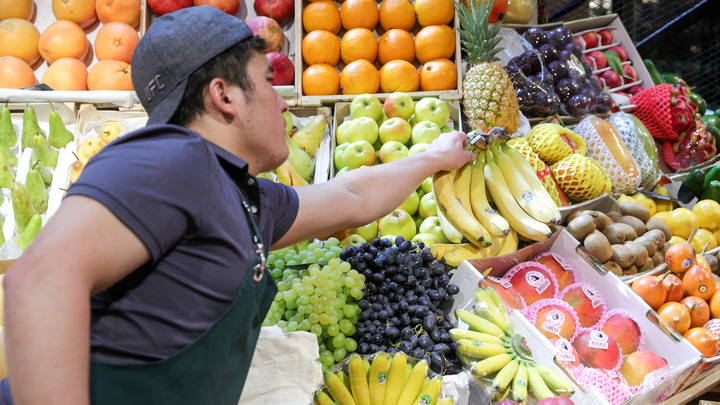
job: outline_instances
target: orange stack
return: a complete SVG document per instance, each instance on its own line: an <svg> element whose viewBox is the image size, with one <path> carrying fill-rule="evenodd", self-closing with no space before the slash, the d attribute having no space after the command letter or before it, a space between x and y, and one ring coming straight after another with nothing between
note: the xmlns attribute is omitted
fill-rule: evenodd
<svg viewBox="0 0 720 405"><path fill-rule="evenodd" d="M323 95L403 92L452 90L457 86L457 68L450 59L455 53L456 35L451 26L454 16L453 0L417 0L414 4L407 0L384 0L379 4L374 0L345 0L340 7L332 0L311 0L302 13L304 35L301 45L302 58L306 66L302 75L302 86L304 95Z"/></svg>

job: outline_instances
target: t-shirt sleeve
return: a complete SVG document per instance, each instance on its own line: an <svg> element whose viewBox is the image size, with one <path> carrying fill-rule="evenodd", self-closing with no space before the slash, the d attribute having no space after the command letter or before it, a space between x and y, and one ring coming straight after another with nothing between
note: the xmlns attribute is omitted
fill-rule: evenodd
<svg viewBox="0 0 720 405"><path fill-rule="evenodd" d="M94 199L106 207L132 231L145 244L152 256L154 262L159 261L184 235L197 227L197 215L202 212L202 199L198 196L208 195L208 191L202 189L207 183L198 179L198 175L207 172L210 151L201 140L187 139L180 135L117 143L105 148L90 160L77 182L69 189L67 195L83 195Z"/></svg>
<svg viewBox="0 0 720 405"><path fill-rule="evenodd" d="M288 231L296 219L299 207L299 202L297 194L293 188L279 183L275 183L266 179L259 178L259 184L267 197L274 221L273 240L273 244L280 240Z"/></svg>

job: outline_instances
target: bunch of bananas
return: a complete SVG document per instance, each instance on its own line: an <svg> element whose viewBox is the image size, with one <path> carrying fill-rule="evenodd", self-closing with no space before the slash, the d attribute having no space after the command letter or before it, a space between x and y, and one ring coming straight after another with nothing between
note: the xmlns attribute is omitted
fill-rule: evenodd
<svg viewBox="0 0 720 405"><path fill-rule="evenodd" d="M480 135L484 140L475 144L478 156L476 161L468 163L461 168L452 172L442 171L433 175L433 193L438 209L438 215L443 231L451 242L458 243L465 237L470 243L455 245L434 245L430 251L439 259L443 257L448 265L457 266L461 261L506 254L516 250L519 237L537 241L547 240L552 234L549 224L559 223L561 216L558 207L541 182L534 170L520 152L505 143L504 131L498 128L492 128L489 135ZM489 204L490 197L496 206L497 211ZM478 143L489 146L486 148L477 147ZM487 142L494 137L492 144Z"/></svg>
<svg viewBox="0 0 720 405"><path fill-rule="evenodd" d="M427 378L428 364L426 360L420 360L413 366L407 360L405 353L399 352L391 356L385 352L380 352L375 355L371 364L356 354L352 355L348 361L348 376L341 370L336 373L331 372L325 373L325 381L327 392L321 390L316 392L314 400L315 405L409 405L414 404L437 405L453 405L453 397L439 398L443 387L443 380L441 376Z"/></svg>
<svg viewBox="0 0 720 405"><path fill-rule="evenodd" d="M551 368L532 361L532 354L522 343L522 337L512 333L512 325L505 308L500 299L491 287L481 288L475 292L474 313L464 310L456 310L456 316L469 325L470 330L452 329L449 334L455 342L458 358L471 367L470 371L477 379L484 379L496 374L491 383L498 401L510 396L516 402L523 404L527 401L529 391L539 400L559 395L570 396L574 393L571 383Z"/></svg>

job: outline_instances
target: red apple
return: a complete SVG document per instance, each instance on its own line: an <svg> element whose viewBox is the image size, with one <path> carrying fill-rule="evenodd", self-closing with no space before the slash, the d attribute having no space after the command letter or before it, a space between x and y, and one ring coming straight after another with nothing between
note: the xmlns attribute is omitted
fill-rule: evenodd
<svg viewBox="0 0 720 405"><path fill-rule="evenodd" d="M597 32L597 33L600 38L600 41L601 45L609 45L611 44L613 40L613 36L610 30L601 30Z"/></svg>
<svg viewBox="0 0 720 405"><path fill-rule="evenodd" d="M627 52L621 46L614 46L608 49L611 50L618 54L619 57L622 63L628 60Z"/></svg>
<svg viewBox="0 0 720 405"><path fill-rule="evenodd" d="M286 41L284 33L278 22L268 17L258 16L249 19L245 21L248 26L252 31L255 36L258 36L266 41L268 45L266 52L281 52L284 46Z"/></svg>
<svg viewBox="0 0 720 405"><path fill-rule="evenodd" d="M645 89L638 85L634 85L636 86L633 86L628 89L627 88L627 93L633 96L638 93ZM684 294L684 291L683 292Z"/></svg>
<svg viewBox="0 0 720 405"><path fill-rule="evenodd" d="M647 374L653 371L666 366L668 364L666 360L650 350L642 350L629 354L624 360L620 372L630 386L638 386L642 384L644 379Z"/></svg>
<svg viewBox="0 0 720 405"><path fill-rule="evenodd" d="M597 70L603 69L608 66L607 60L604 54L600 51L594 51L590 52L589 57L593 58L597 67Z"/></svg>
<svg viewBox="0 0 720 405"><path fill-rule="evenodd" d="M623 78L625 84L633 83L633 82L637 81L638 76L634 68L630 65L623 65L622 67L625 75L630 77L630 79L626 78Z"/></svg>
<svg viewBox="0 0 720 405"><path fill-rule="evenodd" d="M594 77L598 82L600 84L601 88L603 88L605 87L605 83L599 76L595 75L593 75L593 79Z"/></svg>
<svg viewBox="0 0 720 405"><path fill-rule="evenodd" d="M273 69L273 78L272 83L274 86L287 85L294 85L294 67L292 61L286 56L278 52L268 52L266 55Z"/></svg>
<svg viewBox="0 0 720 405"><path fill-rule="evenodd" d="M193 6L193 0L147 0L148 7L149 7L153 14L159 17L177 10Z"/></svg>
<svg viewBox="0 0 720 405"><path fill-rule="evenodd" d="M255 0L254 5L254 9L257 15L271 18L277 21L280 26L284 26L294 18L294 0Z"/></svg>
<svg viewBox="0 0 720 405"><path fill-rule="evenodd" d="M594 69L592 70L597 70L596 64L594 60L587 54L583 54L582 59L586 62Z"/></svg>
<svg viewBox="0 0 720 405"><path fill-rule="evenodd" d="M605 83L610 89L622 86L622 80L620 75L614 71L610 70L602 73L600 76L605 82Z"/></svg>
<svg viewBox="0 0 720 405"><path fill-rule="evenodd" d="M237 14L240 8L240 0L193 0L193 5L195 6L206 5L217 8L231 15Z"/></svg>
<svg viewBox="0 0 720 405"><path fill-rule="evenodd" d="M586 44L585 49L590 49L595 48L599 46L599 39L598 35L594 32L590 32L590 33L583 34L582 37L585 43Z"/></svg>

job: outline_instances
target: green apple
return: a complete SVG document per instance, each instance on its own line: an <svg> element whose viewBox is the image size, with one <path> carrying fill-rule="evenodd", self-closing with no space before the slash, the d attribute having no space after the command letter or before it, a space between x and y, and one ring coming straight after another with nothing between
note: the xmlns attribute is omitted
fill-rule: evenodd
<svg viewBox="0 0 720 405"><path fill-rule="evenodd" d="M424 219L422 217L416 216L418 217L414 217L413 216L416 228L417 229L419 229L419 227L422 223Z"/></svg>
<svg viewBox="0 0 720 405"><path fill-rule="evenodd" d="M446 125L442 127L441 128L441 133L448 133L454 131L454 129Z"/></svg>
<svg viewBox="0 0 720 405"><path fill-rule="evenodd" d="M378 222L380 234L385 235L389 234L396 235L402 235L406 240L410 240L415 236L416 232L415 224L412 218L405 210L398 208L382 218Z"/></svg>
<svg viewBox="0 0 720 405"><path fill-rule="evenodd" d="M379 152L379 158L381 163L386 163L394 161L403 158L407 156L409 151L407 147L403 144L399 142L395 141L390 141L383 144Z"/></svg>
<svg viewBox="0 0 720 405"><path fill-rule="evenodd" d="M424 180L421 186L423 190L427 194L431 194L432 190L432 188L433 176L430 176Z"/></svg>
<svg viewBox="0 0 720 405"><path fill-rule="evenodd" d="M364 165L369 166L375 165L376 153L372 145L367 140L358 140L360 141L353 142L348 145L343 152L343 159L347 167L354 169Z"/></svg>
<svg viewBox="0 0 720 405"><path fill-rule="evenodd" d="M412 128L406 120L398 117L394 117L387 120L388 121L383 122L378 131L379 139L384 143L391 141L396 141L405 144L411 139L412 132Z"/></svg>
<svg viewBox="0 0 720 405"><path fill-rule="evenodd" d="M436 123L439 128L446 125L449 118L449 109L445 101L432 97L426 97L415 103L414 115L417 122L430 121Z"/></svg>
<svg viewBox="0 0 720 405"><path fill-rule="evenodd" d="M408 119L408 123L412 126L410 127L414 128L416 124L417 126L417 120L416 120L414 115Z"/></svg>
<svg viewBox="0 0 720 405"><path fill-rule="evenodd" d="M335 177L337 177L351 170L350 169L350 168L346 166L336 172Z"/></svg>
<svg viewBox="0 0 720 405"><path fill-rule="evenodd" d="M414 155L414 154L423 152L431 145L428 143L419 143L412 146L411 146L409 150L408 155Z"/></svg>
<svg viewBox="0 0 720 405"><path fill-rule="evenodd" d="M352 234L356 234L360 236L367 241L371 241L377 237L378 233L378 221L373 221L373 222L364 226L352 229L350 232Z"/></svg>
<svg viewBox="0 0 720 405"><path fill-rule="evenodd" d="M433 193L428 193L420 199L419 212L421 217L425 219L431 216L437 216L437 205L432 194Z"/></svg>
<svg viewBox="0 0 720 405"><path fill-rule="evenodd" d="M394 92L387 96L384 102L384 111L387 116L391 118L398 117L408 121L414 112L414 102L410 96L401 92Z"/></svg>
<svg viewBox="0 0 720 405"><path fill-rule="evenodd" d="M285 111L282 115L285 120L286 124L285 128L286 132L288 135L292 132L293 128L293 124L292 115L289 111Z"/></svg>
<svg viewBox="0 0 720 405"><path fill-rule="evenodd" d="M386 121L390 118L383 112L380 117L377 121L378 126L380 126Z"/></svg>
<svg viewBox="0 0 720 405"><path fill-rule="evenodd" d="M425 218L419 228L419 232L434 235L440 242L438 243L449 243L449 241L442 230L438 216L430 216Z"/></svg>
<svg viewBox="0 0 720 405"><path fill-rule="evenodd" d="M349 122L345 132L347 139L350 143L355 142L360 140L364 140L372 144L378 139L378 126L375 120L367 117L359 117L361 118L354 119Z"/></svg>
<svg viewBox="0 0 720 405"><path fill-rule="evenodd" d="M420 186L418 191L417 189L416 192L420 200L426 193L424 192Z"/></svg>
<svg viewBox="0 0 720 405"><path fill-rule="evenodd" d="M349 144L350 143L343 143L345 144L337 145L334 151L334 161L336 169L339 170L345 167L346 167L346 165L343 158L343 153Z"/></svg>
<svg viewBox="0 0 720 405"><path fill-rule="evenodd" d="M351 103L350 108L350 114L354 120L361 117L368 117L375 121L376 121L380 118L383 111L383 107L379 100L373 94L362 94L355 97Z"/></svg>
<svg viewBox="0 0 720 405"><path fill-rule="evenodd" d="M347 127L351 121L345 121L337 128L336 133L336 144L339 145L344 144L349 142L348 138L347 137Z"/></svg>
<svg viewBox="0 0 720 405"><path fill-rule="evenodd" d="M339 242L340 246L344 249L346 249L350 246L359 247L363 243L367 241L359 235L355 234L350 234L344 238Z"/></svg>
<svg viewBox="0 0 720 405"><path fill-rule="evenodd" d="M440 127L435 123L431 121L424 121L418 123L412 130L412 140L414 145L422 143L431 143L435 139L440 136L441 132Z"/></svg>
<svg viewBox="0 0 720 405"><path fill-rule="evenodd" d="M412 241L414 242L418 242L422 241L426 247L441 243L440 241L435 235L427 233L418 233L413 237Z"/></svg>
<svg viewBox="0 0 720 405"><path fill-rule="evenodd" d="M420 200L416 192L414 190L411 195L398 207L404 210L410 215L414 215L417 212Z"/></svg>

